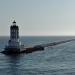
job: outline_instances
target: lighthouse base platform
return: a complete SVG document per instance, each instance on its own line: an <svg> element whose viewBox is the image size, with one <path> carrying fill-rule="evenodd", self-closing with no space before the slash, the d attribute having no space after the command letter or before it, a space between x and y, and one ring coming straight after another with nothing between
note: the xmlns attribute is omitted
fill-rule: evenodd
<svg viewBox="0 0 75 75"><path fill-rule="evenodd" d="M22 48L5 48L4 51L1 52L4 54L16 54L25 53L28 54L26 53L31 53L35 51L39 51L44 50L44 47L40 46L34 46L34 47Z"/></svg>

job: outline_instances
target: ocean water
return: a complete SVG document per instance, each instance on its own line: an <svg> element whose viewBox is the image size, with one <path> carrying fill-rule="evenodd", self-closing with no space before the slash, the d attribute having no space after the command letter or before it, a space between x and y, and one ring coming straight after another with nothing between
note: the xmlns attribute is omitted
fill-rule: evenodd
<svg viewBox="0 0 75 75"><path fill-rule="evenodd" d="M71 42L64 43L59 45L54 46L45 48L45 50L43 51L37 51L32 53L26 54L23 53L23 54L8 56L10 55L5 55L1 53L0 54L0 75L75 75L75 41L71 41ZM57 41L70 39L74 39L75 37L71 36L47 36L43 37L45 36L39 37L41 36L37 37L32 37L34 36L30 37L26 36L27 37L21 37L20 39L25 46L32 46L38 44L47 43ZM7 43L7 42L9 39L9 37L0 37L0 52L4 50L3 49Z"/></svg>

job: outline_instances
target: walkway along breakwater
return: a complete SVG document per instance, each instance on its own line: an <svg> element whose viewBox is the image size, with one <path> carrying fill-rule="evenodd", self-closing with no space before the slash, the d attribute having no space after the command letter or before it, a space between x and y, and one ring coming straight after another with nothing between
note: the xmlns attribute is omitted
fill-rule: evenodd
<svg viewBox="0 0 75 75"><path fill-rule="evenodd" d="M26 53L31 53L35 51L39 51L44 50L44 48L49 46L53 46L65 43L72 41L74 41L75 39L74 39L63 41L54 42L45 44L36 45L32 47L25 47L25 46L21 44L21 42L19 38L19 28L16 24L15 19L10 27L10 38L7 45L5 46L4 51L0 52L6 54L13 54Z"/></svg>

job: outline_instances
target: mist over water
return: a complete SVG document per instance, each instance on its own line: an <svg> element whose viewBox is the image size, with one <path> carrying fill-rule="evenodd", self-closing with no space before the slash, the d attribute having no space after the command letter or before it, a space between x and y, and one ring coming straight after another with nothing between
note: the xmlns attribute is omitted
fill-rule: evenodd
<svg viewBox="0 0 75 75"><path fill-rule="evenodd" d="M71 41L71 42L64 43L59 45L54 46L45 48L45 50L43 51L37 51L32 53L26 54L23 53L23 54L8 56L10 55L5 55L1 53L0 54L0 74L3 75L75 75L75 41ZM65 36L50 36L46 37L48 36L44 37L45 36L39 37L31 37L25 36L27 37L21 37L20 39L25 46L32 46L38 44L47 43L57 41L63 40L74 39L75 37ZM1 52L7 43L9 39L8 37L0 37L0 50Z"/></svg>

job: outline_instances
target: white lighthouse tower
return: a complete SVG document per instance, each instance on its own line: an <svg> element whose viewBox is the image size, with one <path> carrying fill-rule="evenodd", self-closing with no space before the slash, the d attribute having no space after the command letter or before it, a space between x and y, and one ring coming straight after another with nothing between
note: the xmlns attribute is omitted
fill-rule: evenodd
<svg viewBox="0 0 75 75"><path fill-rule="evenodd" d="M5 48L6 51L15 52L19 52L21 47L21 42L19 40L19 28L16 24L15 19L12 23L12 25L10 27L10 41L9 39L8 44Z"/></svg>

